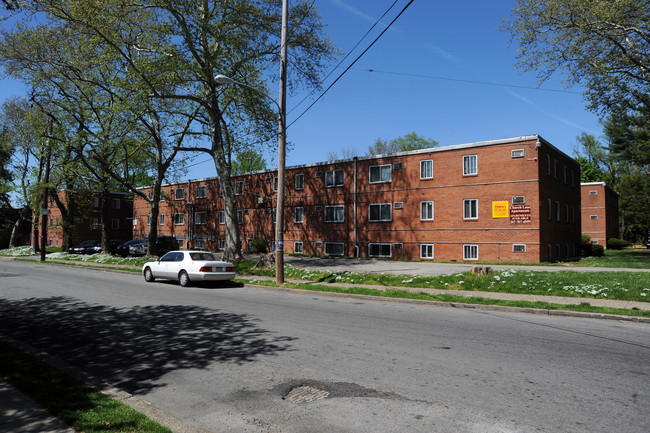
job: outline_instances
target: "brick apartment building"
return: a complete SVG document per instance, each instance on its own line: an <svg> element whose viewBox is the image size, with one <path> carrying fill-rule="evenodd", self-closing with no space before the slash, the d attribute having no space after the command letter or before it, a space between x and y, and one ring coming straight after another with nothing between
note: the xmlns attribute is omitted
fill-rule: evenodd
<svg viewBox="0 0 650 433"><path fill-rule="evenodd" d="M101 240L101 197L99 193L85 193L77 192L76 197L76 214L74 218L74 223L72 245L76 245L87 240ZM107 223L108 235L109 240L130 240L133 235L133 203L132 196L126 193L110 192L105 195L105 204L108 217ZM47 236L49 246L61 246L63 242L62 218L60 209L56 205L55 201L51 198L49 202L49 208ZM68 191L60 191L58 195L60 200L66 203ZM39 240L42 233L39 228Z"/></svg>
<svg viewBox="0 0 650 433"><path fill-rule="evenodd" d="M603 182L581 183L582 223L582 232L591 236L592 243L601 245L607 248L607 240L613 238L619 238L619 225L618 194L611 188Z"/></svg>
<svg viewBox="0 0 650 433"><path fill-rule="evenodd" d="M285 225L284 252L336 256L383 257L398 259L450 261L503 261L534 262L563 259L578 256L581 232L579 164L537 135L467 144L290 167L286 169ZM176 236L183 248L223 249L225 240L224 207L216 177L164 185L164 200L160 202L159 234ZM273 248L277 179L277 169L233 177L243 250L248 251L252 239L263 239ZM134 203L133 233L136 238L146 238L151 223L146 200L136 199Z"/></svg>

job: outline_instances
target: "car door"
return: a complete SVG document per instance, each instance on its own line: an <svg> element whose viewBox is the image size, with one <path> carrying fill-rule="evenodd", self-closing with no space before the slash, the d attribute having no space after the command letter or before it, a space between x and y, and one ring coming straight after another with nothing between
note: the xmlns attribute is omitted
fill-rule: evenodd
<svg viewBox="0 0 650 433"><path fill-rule="evenodd" d="M154 277L159 278L171 278L170 270L170 266L174 263L175 257L175 253L171 252L162 256L159 260L154 270Z"/></svg>
<svg viewBox="0 0 650 433"><path fill-rule="evenodd" d="M182 267L182 263L184 258L184 252L172 252L167 254L173 255L173 260L167 263L167 272L168 278L176 278L178 275Z"/></svg>

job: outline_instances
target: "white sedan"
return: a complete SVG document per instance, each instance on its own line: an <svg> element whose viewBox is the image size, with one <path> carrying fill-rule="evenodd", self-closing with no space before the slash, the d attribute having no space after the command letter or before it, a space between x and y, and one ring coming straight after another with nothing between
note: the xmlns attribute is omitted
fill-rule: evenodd
<svg viewBox="0 0 650 433"><path fill-rule="evenodd" d="M236 277L233 263L218 260L216 256L210 252L200 251L171 251L164 255L156 261L145 263L142 268L144 279L148 282L153 282L156 278L163 279L178 280L181 286L185 287L189 285L193 282L208 281L220 281L231 280Z"/></svg>

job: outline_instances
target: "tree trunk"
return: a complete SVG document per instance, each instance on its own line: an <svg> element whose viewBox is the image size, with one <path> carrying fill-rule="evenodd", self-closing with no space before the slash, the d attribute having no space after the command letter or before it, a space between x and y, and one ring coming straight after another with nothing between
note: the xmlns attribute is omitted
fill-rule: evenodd
<svg viewBox="0 0 650 433"><path fill-rule="evenodd" d="M23 229L26 223L31 220L31 209L29 206L25 205L22 209L18 219L14 225L11 235L9 244L9 248L15 248L22 245L20 245L22 237Z"/></svg>

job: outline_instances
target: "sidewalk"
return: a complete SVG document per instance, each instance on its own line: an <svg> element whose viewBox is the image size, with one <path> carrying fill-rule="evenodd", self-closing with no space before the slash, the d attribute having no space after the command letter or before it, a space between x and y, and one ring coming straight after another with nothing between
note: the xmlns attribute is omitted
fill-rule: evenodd
<svg viewBox="0 0 650 433"><path fill-rule="evenodd" d="M57 419L52 416L39 406L38 404L6 382L0 379L0 433L74 433L74 431Z"/></svg>

